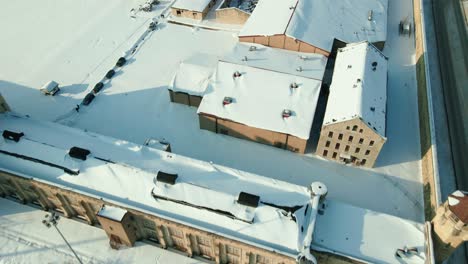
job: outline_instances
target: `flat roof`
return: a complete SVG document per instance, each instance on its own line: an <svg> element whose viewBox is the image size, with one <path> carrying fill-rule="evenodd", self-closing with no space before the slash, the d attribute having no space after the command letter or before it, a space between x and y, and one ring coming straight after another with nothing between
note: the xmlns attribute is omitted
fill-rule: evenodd
<svg viewBox="0 0 468 264"><path fill-rule="evenodd" d="M122 221L123 217L126 215L127 211L127 210L117 207L113 206L105 205L98 211L97 215L113 220L118 222Z"/></svg>
<svg viewBox="0 0 468 264"><path fill-rule="evenodd" d="M209 5L212 0L177 0L172 6L172 8L182 9L187 10L199 12L203 12L208 5Z"/></svg>
<svg viewBox="0 0 468 264"><path fill-rule="evenodd" d="M319 80L323 79L324 74L328 58L325 56L320 54L296 52L287 50L273 48L253 43L244 43L240 42L235 46L231 52L226 54L222 59L224 61L274 71Z"/></svg>
<svg viewBox="0 0 468 264"><path fill-rule="evenodd" d="M337 39L347 43L364 41L375 42L386 41L388 0L283 0L279 1L261 0L238 36L268 36L284 34L294 39L297 39L310 44L326 51L330 52L332 48L334 39Z"/></svg>
<svg viewBox="0 0 468 264"><path fill-rule="evenodd" d="M290 74L233 63L219 61L213 80L208 86L208 88L198 109L198 113L209 114L253 127L287 134L308 140L321 87L321 81ZM222 101L227 97L234 99L231 104L224 106ZM283 118L282 114L284 110L291 110L291 117ZM239 72L241 76L237 78L232 77L235 72ZM297 84L297 88L291 88L292 84Z"/></svg>
<svg viewBox="0 0 468 264"><path fill-rule="evenodd" d="M25 135L18 143L4 139L0 145L0 169L91 196L96 197L123 207L130 208L236 239L241 241L296 257L303 248L306 227L309 225L314 198L308 188L201 161L127 142L51 123L46 123L7 114L2 114L0 120L9 130L24 131ZM260 196L260 205L256 208L236 204L237 197L241 191ZM91 153L85 161L76 160L68 156L68 145L79 145L89 149ZM179 174L176 183L172 186L157 181L156 176L158 171ZM61 168L72 169L80 172L76 175L68 174ZM284 207L295 207L292 214L285 212ZM214 211L231 212L234 217ZM57 165L51 166L45 163Z"/></svg>
<svg viewBox="0 0 468 264"><path fill-rule="evenodd" d="M421 264L426 263L426 249L424 225L419 223L393 216L357 207L336 201L326 200L320 208L316 220L316 227L313 236L312 248L321 251L326 251L356 259L368 263ZM396 249L404 249L404 247L416 247L418 250L418 254L401 259L395 256Z"/></svg>
<svg viewBox="0 0 468 264"><path fill-rule="evenodd" d="M384 138L386 135L386 115L387 93L387 58L375 47L367 42L353 44L349 44L344 48L338 50L328 101L323 123L325 125L331 124L357 118L361 118L370 128L374 130Z"/></svg>

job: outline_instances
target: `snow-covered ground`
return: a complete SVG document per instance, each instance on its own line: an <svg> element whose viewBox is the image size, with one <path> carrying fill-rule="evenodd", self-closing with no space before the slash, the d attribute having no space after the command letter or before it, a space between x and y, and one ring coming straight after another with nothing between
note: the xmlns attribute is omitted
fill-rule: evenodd
<svg viewBox="0 0 468 264"><path fill-rule="evenodd" d="M8 200L0 198L0 264L17 263L77 263L76 259L56 230L46 228L41 222L44 218L46 212ZM147 244L138 242L135 247L122 249L117 251L110 248L108 238L102 229L62 217L59 221L59 228L77 253L84 263L177 263L185 264L192 263L204 263L195 259L188 258L182 255Z"/></svg>
<svg viewBox="0 0 468 264"><path fill-rule="evenodd" d="M171 144L173 152L306 186L315 181L323 181L329 188L329 198L344 201L353 205L418 221L423 220L422 191L420 169L419 140L413 39L398 37L397 25L401 19L412 15L411 1L399 0L389 1L388 41L384 52L389 58L388 115L387 132L388 140L374 169L364 169L341 165L317 157L311 153L299 155L275 148L199 130L196 108L170 103L167 87L180 62L197 53L204 53L220 57L227 53L237 42L235 33L194 28L164 23L148 37L125 67L120 70L89 107L82 107L80 113L66 115L102 77L115 63L122 53L130 48L146 29L150 19L141 17L130 18L130 10L143 1L116 0L68 0L14 1L0 0L0 30L5 33L0 34L0 90L14 111L44 120L57 121L63 124L142 144L149 137L168 140ZM52 79L58 81L64 88L56 97L45 97L38 92L39 86Z"/></svg>

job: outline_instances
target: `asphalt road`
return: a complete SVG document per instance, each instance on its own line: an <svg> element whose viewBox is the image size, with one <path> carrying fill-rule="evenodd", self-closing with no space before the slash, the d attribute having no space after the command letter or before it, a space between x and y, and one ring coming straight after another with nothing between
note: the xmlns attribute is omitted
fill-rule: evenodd
<svg viewBox="0 0 468 264"><path fill-rule="evenodd" d="M450 141L457 188L463 190L468 191L468 152L468 27L462 10L461 0L433 0L433 8L437 46L439 56L440 70L449 130ZM467 263L468 242L465 246L460 247L449 260L448 263Z"/></svg>

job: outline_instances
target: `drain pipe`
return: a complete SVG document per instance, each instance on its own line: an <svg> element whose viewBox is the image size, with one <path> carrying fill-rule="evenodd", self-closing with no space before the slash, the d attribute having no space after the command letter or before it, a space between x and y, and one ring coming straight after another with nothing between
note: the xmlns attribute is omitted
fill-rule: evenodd
<svg viewBox="0 0 468 264"><path fill-rule="evenodd" d="M311 211L309 219L309 223L305 237L303 243L303 247L299 256L299 260L304 258L310 261L315 264L317 264L316 258L312 255L310 251L312 240L313 233L314 229L320 201L326 196L328 192L327 188L324 183L319 182L315 182L310 185L311 195Z"/></svg>

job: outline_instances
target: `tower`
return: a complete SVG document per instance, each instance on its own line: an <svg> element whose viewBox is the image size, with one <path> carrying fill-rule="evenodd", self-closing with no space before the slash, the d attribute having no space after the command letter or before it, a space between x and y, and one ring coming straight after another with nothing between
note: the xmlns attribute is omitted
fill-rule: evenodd
<svg viewBox="0 0 468 264"><path fill-rule="evenodd" d="M436 254L436 262L440 263L451 255L453 251L465 241L468 241L468 192L456 191L449 196L447 201L437 209L436 214L432 222L434 233L433 239L434 241L434 247Z"/></svg>

